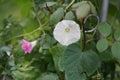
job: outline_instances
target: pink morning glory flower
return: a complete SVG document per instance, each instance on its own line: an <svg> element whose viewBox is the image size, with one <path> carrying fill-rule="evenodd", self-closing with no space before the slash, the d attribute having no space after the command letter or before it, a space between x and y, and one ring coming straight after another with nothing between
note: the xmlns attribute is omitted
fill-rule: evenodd
<svg viewBox="0 0 120 80"><path fill-rule="evenodd" d="M23 39L22 42L22 48L25 52L26 53L31 53L34 46L36 45L37 41L30 42Z"/></svg>

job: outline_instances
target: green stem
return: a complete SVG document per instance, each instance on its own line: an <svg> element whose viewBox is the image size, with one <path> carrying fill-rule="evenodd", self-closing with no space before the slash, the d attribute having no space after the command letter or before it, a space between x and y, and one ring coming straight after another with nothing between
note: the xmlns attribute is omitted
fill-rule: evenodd
<svg viewBox="0 0 120 80"><path fill-rule="evenodd" d="M33 31L28 33L22 34L18 36L13 37L8 40L7 40L4 42L17 38L24 36L29 35L41 29L39 28L41 27L38 28Z"/></svg>
<svg viewBox="0 0 120 80"><path fill-rule="evenodd" d="M29 35L39 30L43 32L44 36L45 35L45 31L41 28L47 24L47 21L46 23L42 25L38 28L28 33L22 34L18 36L13 37L8 40L5 41L5 42L10 40L24 36Z"/></svg>
<svg viewBox="0 0 120 80"><path fill-rule="evenodd" d="M39 26L41 26L41 22L39 18L38 14L36 14L37 16L36 15L37 19L37 20L39 24Z"/></svg>
<svg viewBox="0 0 120 80"><path fill-rule="evenodd" d="M75 1L76 0L72 0L70 4L65 8L65 12L70 8Z"/></svg>

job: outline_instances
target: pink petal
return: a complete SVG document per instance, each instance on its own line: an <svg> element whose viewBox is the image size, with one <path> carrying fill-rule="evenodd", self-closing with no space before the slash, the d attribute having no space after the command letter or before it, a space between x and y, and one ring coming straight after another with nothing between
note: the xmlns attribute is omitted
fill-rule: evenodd
<svg viewBox="0 0 120 80"><path fill-rule="evenodd" d="M23 39L22 42L22 48L25 52L26 53L31 53L33 48L31 42L29 42Z"/></svg>

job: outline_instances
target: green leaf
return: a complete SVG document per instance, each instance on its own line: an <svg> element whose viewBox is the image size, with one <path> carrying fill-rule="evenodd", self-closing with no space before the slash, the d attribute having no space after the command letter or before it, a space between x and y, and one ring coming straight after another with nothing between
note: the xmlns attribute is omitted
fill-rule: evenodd
<svg viewBox="0 0 120 80"><path fill-rule="evenodd" d="M106 51L101 53L100 52L99 57L101 61L107 61L105 62L110 61L114 58L113 57L111 51Z"/></svg>
<svg viewBox="0 0 120 80"><path fill-rule="evenodd" d="M13 72L11 73L14 77L15 80L22 80L25 79L23 80L32 79L34 76L32 72L34 71L30 72L22 72L17 70L13 70L15 71L11 71Z"/></svg>
<svg viewBox="0 0 120 80"><path fill-rule="evenodd" d="M112 54L114 57L120 60L120 42L115 42L112 46L111 48Z"/></svg>
<svg viewBox="0 0 120 80"><path fill-rule="evenodd" d="M106 37L110 35L111 31L111 26L106 22L102 22L98 25L98 29L101 34Z"/></svg>
<svg viewBox="0 0 120 80"><path fill-rule="evenodd" d="M120 29L117 29L114 34L114 36L115 40L120 41Z"/></svg>
<svg viewBox="0 0 120 80"><path fill-rule="evenodd" d="M108 47L108 41L106 39L102 39L98 41L96 46L98 51L101 52L105 51Z"/></svg>
<svg viewBox="0 0 120 80"><path fill-rule="evenodd" d="M67 20L73 20L75 17L72 11L70 11L66 13L65 18Z"/></svg>
<svg viewBox="0 0 120 80"><path fill-rule="evenodd" d="M95 6L89 1L88 2L91 8L91 13L96 14L97 14Z"/></svg>
<svg viewBox="0 0 120 80"><path fill-rule="evenodd" d="M94 52L91 50L89 51L83 52L81 58L81 63L84 70L87 74L89 76L93 74L96 70L98 66L99 58L98 60L98 55Z"/></svg>
<svg viewBox="0 0 120 80"><path fill-rule="evenodd" d="M63 64L64 60L63 62L63 57L65 49L65 47L59 44L58 45L53 47L50 49L50 53L52 54L54 62L56 69L60 71L64 71L64 62Z"/></svg>
<svg viewBox="0 0 120 80"><path fill-rule="evenodd" d="M16 78L21 79L21 77L25 77L24 78L29 75L24 73L26 72L14 71L12 71L12 76L13 74Z"/></svg>
<svg viewBox="0 0 120 80"><path fill-rule="evenodd" d="M83 72L82 67L80 64L80 57L82 53L80 49L80 47L75 44L71 44L73 45L68 46L64 54L65 68L65 76L66 80L85 80L86 77L82 74L82 70Z"/></svg>
<svg viewBox="0 0 120 80"><path fill-rule="evenodd" d="M41 37L43 38L40 43L40 44L42 47L42 49L49 49L52 45L56 43L56 41L51 35L47 34L46 35L46 36Z"/></svg>
<svg viewBox="0 0 120 80"><path fill-rule="evenodd" d="M62 55L59 60L58 63L58 67L60 71L64 71L65 70L64 61L64 56Z"/></svg>
<svg viewBox="0 0 120 80"><path fill-rule="evenodd" d="M50 73L46 73L45 75L45 73L41 75L42 76L36 79L37 80L59 80L58 76L57 75L57 74Z"/></svg>
<svg viewBox="0 0 120 80"><path fill-rule="evenodd" d="M10 66L15 66L15 62L13 57L11 57L8 62Z"/></svg>
<svg viewBox="0 0 120 80"><path fill-rule="evenodd" d="M53 25L59 22L64 16L64 9L62 8L58 8L50 17L50 24Z"/></svg>

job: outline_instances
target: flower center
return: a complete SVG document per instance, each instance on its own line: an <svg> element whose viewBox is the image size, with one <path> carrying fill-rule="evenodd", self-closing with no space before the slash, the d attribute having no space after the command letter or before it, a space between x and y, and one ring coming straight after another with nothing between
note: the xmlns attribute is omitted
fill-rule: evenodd
<svg viewBox="0 0 120 80"><path fill-rule="evenodd" d="M70 32L70 28L65 28L65 32Z"/></svg>

